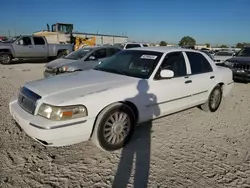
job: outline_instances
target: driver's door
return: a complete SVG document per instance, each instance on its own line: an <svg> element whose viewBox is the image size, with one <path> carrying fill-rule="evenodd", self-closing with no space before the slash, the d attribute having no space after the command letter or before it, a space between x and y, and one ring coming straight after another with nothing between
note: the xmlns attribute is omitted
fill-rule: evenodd
<svg viewBox="0 0 250 188"><path fill-rule="evenodd" d="M35 52L33 47L34 47L32 43L32 41L30 37L22 37L18 39L13 45L13 46L15 53L15 57L20 58L30 58L35 57L35 53L33 52Z"/></svg>
<svg viewBox="0 0 250 188"><path fill-rule="evenodd" d="M150 81L149 85L150 87L149 89L150 93L154 93L157 98L157 103L153 105L158 105L161 112L161 116L179 111L189 107L191 107L191 102L190 98L192 94L191 88L191 84L187 77L189 70L187 62L186 62L182 52L173 52L168 54L167 54L161 65L159 69L154 76L154 80ZM164 69L168 69L174 71L174 77L166 79L167 78L161 78L160 71ZM156 108L153 106L149 106L149 107Z"/></svg>

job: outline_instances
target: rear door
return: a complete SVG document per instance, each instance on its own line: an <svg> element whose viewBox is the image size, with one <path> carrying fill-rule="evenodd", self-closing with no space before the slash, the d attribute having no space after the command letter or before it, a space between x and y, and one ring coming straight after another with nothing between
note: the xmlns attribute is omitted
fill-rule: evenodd
<svg viewBox="0 0 250 188"><path fill-rule="evenodd" d="M46 46L47 47L43 37L37 37L39 36L35 37L36 36L32 37L33 39L33 44L34 42L33 48L35 53L35 57L47 57L48 53L47 55L47 50Z"/></svg>
<svg viewBox="0 0 250 188"><path fill-rule="evenodd" d="M190 66L191 72L191 74L187 78L190 83L191 88L190 88L192 91L192 95L191 99L194 104L194 105L199 104L207 100L211 90L216 84L215 74L212 67L209 62L209 61L205 56L200 53L196 52L187 52L189 51L185 52L185 53Z"/></svg>

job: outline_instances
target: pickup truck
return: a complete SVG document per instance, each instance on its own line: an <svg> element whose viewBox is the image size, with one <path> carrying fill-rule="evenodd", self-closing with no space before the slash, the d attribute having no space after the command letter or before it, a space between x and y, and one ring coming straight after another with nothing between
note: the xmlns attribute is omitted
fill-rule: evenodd
<svg viewBox="0 0 250 188"><path fill-rule="evenodd" d="M57 58L59 58L72 52L73 50L73 45L69 44L48 44L48 43L45 37L39 36L28 35L26 36L18 36L11 38L11 39L4 42L0 43L0 63L5 64L10 64L14 59L16 60L29 59L42 59L47 58L51 60Z"/></svg>

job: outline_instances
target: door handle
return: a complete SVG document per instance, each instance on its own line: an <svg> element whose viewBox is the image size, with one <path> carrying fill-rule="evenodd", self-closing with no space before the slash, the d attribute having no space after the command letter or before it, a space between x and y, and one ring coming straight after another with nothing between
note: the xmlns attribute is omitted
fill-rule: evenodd
<svg viewBox="0 0 250 188"><path fill-rule="evenodd" d="M186 84L192 83L192 80L189 80L185 81L185 85Z"/></svg>
<svg viewBox="0 0 250 188"><path fill-rule="evenodd" d="M30 45L27 47L32 48L32 46Z"/></svg>
<svg viewBox="0 0 250 188"><path fill-rule="evenodd" d="M214 79L215 77L216 76L211 76L210 79Z"/></svg>

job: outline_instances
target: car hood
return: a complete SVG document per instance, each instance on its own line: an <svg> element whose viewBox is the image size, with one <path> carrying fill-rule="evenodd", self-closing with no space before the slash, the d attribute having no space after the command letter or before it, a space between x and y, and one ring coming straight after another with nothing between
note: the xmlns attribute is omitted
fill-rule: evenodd
<svg viewBox="0 0 250 188"><path fill-rule="evenodd" d="M218 60L223 61L231 58L233 56L218 56L214 55L214 60Z"/></svg>
<svg viewBox="0 0 250 188"><path fill-rule="evenodd" d="M117 74L109 73L101 71L93 70L88 70L84 71L59 75L43 79L32 81L25 84L24 86L41 96L46 96L69 91L76 90L81 90L81 95L83 96L88 94L97 92L117 87L119 87L133 83L137 83L139 78L130 77Z"/></svg>
<svg viewBox="0 0 250 188"><path fill-rule="evenodd" d="M228 62L239 63L245 63L250 64L250 57L241 57L237 56L239 57L235 56L237 57L233 57L227 60Z"/></svg>
<svg viewBox="0 0 250 188"><path fill-rule="evenodd" d="M0 48L9 47L13 44L12 43L2 42L0 42Z"/></svg>
<svg viewBox="0 0 250 188"><path fill-rule="evenodd" d="M68 65L69 64L80 61L81 60L75 60L60 58L55 60L54 60L48 63L47 63L45 67L46 67L53 68L51 69L57 68Z"/></svg>

